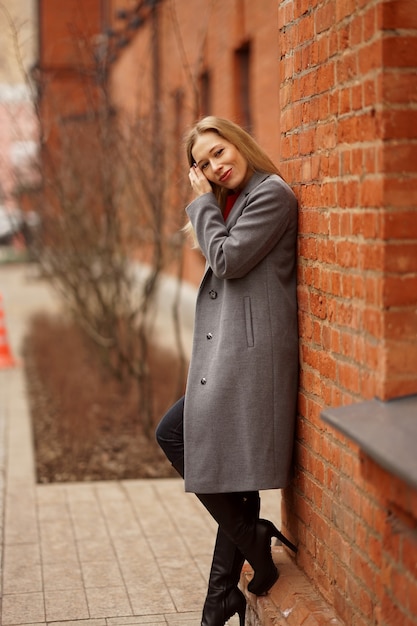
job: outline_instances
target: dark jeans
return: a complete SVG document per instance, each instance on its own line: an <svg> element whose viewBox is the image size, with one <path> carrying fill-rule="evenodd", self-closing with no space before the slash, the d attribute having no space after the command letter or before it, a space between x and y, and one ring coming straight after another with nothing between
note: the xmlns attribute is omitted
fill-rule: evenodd
<svg viewBox="0 0 417 626"><path fill-rule="evenodd" d="M184 478L184 442L183 423L184 401L184 395L171 407L161 420L156 429L156 438L158 443L173 466L179 473Z"/></svg>

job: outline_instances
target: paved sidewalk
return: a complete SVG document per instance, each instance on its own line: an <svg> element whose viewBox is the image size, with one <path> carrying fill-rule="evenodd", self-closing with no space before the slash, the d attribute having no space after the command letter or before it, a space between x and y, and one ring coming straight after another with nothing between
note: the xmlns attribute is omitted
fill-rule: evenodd
<svg viewBox="0 0 417 626"><path fill-rule="evenodd" d="M182 480L137 480L40 485L35 483L34 460L30 418L27 404L23 371L21 366L0 370L0 504L2 585L1 625L8 626L67 622L67 626L72 626L79 621L86 626L120 626L137 624L182 626L199 626L216 527L214 523L193 495L184 493ZM0 266L0 293L3 297L8 338L15 357L20 357L21 344L29 316L39 310L59 310L58 300L45 284L37 279L35 268L28 266ZM262 514L279 524L279 492L262 492ZM234 617L229 625L239 623Z"/></svg>

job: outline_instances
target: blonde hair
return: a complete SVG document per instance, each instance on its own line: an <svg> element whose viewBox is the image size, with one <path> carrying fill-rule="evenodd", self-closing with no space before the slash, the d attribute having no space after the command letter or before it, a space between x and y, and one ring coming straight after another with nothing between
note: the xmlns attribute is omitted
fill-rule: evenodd
<svg viewBox="0 0 417 626"><path fill-rule="evenodd" d="M269 157L249 133L235 123L226 119L214 116L207 116L198 121L190 130L185 138L185 145L188 162L191 167L195 162L192 152L195 143L199 136L207 132L212 132L217 134L222 138L234 145L247 162L250 169L254 172L256 171L280 175L278 169ZM221 209L224 208L228 191L227 189L210 181L212 189ZM188 233L192 232L191 224L187 224L183 229Z"/></svg>

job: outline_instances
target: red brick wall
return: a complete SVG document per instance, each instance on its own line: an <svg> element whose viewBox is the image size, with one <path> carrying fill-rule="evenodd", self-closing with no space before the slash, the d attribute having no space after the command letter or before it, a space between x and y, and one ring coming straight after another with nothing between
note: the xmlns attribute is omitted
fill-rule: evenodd
<svg viewBox="0 0 417 626"><path fill-rule="evenodd" d="M299 291L301 353L300 415L295 454L296 466L294 485L285 492L284 518L289 529L301 542L298 562L349 625L393 625L417 624L416 588L417 574L417 492L386 473L319 418L321 409L378 397L383 400L417 392L417 147L415 125L417 93L417 3L408 0L382 1L347 0L307 1L284 0L279 7L279 39L281 47L281 118L283 171L300 198Z"/></svg>

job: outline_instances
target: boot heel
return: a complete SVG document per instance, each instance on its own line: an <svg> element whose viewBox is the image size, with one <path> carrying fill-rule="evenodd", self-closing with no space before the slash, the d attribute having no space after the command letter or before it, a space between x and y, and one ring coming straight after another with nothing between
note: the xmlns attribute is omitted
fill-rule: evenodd
<svg viewBox="0 0 417 626"><path fill-rule="evenodd" d="M273 523L268 520L263 520L270 526L271 532L271 537L275 537L282 543L295 553L299 552L298 551L298 548L283 535L276 527Z"/></svg>
<svg viewBox="0 0 417 626"><path fill-rule="evenodd" d="M242 595L240 605L235 612L238 613L240 626L245 626L246 603L246 600L243 594Z"/></svg>
<svg viewBox="0 0 417 626"><path fill-rule="evenodd" d="M224 615L225 621L228 621L233 615L237 613L239 617L240 626L244 626L245 621L246 605L246 599L244 595L239 588L235 587L229 594L226 598L224 604Z"/></svg>
<svg viewBox="0 0 417 626"><path fill-rule="evenodd" d="M271 521L263 519L259 519L257 523L258 541L259 550L262 551L262 544L264 549L264 563L250 563L254 568L254 576L248 585L248 591L258 596L265 595L278 579L279 573L273 561L270 548L271 538L276 537L289 548L296 553L298 548L288 540L276 527Z"/></svg>
<svg viewBox="0 0 417 626"><path fill-rule="evenodd" d="M239 618L239 622L240 626L245 626L245 620L246 606L246 602L245 605L240 611L238 611Z"/></svg>

